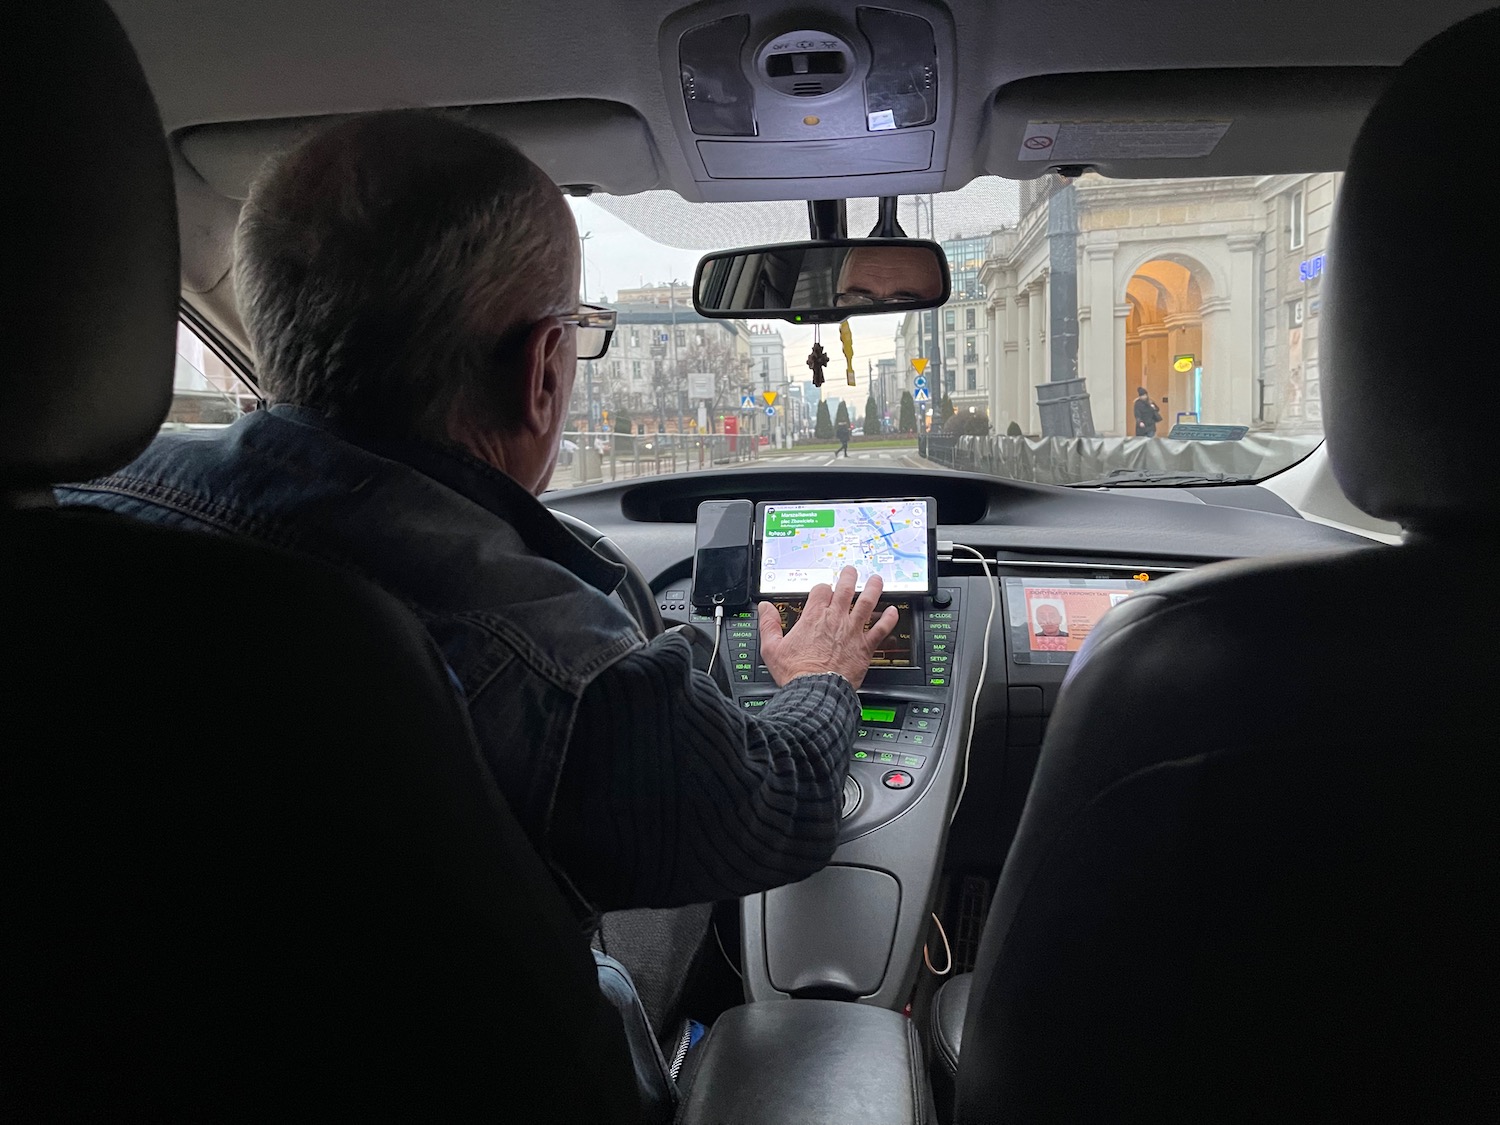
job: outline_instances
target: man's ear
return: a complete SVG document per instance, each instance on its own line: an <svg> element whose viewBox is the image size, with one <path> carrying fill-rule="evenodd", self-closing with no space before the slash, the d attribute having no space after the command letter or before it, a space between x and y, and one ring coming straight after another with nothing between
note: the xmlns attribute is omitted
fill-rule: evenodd
<svg viewBox="0 0 1500 1125"><path fill-rule="evenodd" d="M558 406L557 400L562 390L561 354L566 328L556 317L546 317L535 324L528 333L522 348L522 368L520 384L519 420L525 428L536 434L550 433Z"/></svg>

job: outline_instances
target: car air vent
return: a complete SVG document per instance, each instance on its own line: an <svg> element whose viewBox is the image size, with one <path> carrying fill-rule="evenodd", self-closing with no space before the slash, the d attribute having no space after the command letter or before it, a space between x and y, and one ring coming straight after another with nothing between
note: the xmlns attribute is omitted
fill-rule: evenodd
<svg viewBox="0 0 1500 1125"><path fill-rule="evenodd" d="M794 83L791 91L794 96L803 97L815 97L824 94L824 84L820 81Z"/></svg>

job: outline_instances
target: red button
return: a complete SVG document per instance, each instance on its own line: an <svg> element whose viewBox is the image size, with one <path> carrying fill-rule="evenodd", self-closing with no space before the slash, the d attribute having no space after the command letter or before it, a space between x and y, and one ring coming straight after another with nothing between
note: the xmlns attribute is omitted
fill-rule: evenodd
<svg viewBox="0 0 1500 1125"><path fill-rule="evenodd" d="M913 778L910 773L900 770L892 770L884 774L882 778L882 784L888 788L897 789L903 789L911 786Z"/></svg>

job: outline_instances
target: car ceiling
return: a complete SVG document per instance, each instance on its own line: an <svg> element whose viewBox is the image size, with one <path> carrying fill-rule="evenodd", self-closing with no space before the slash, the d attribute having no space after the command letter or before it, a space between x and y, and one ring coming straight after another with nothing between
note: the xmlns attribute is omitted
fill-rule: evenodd
<svg viewBox="0 0 1500 1125"><path fill-rule="evenodd" d="M618 195L661 187L691 200L706 197L690 163L676 87L664 80L663 29L685 6L659 0L553 0L538 5L491 0L192 0L112 0L143 61L173 143L182 221L185 293L231 340L239 337L227 281L232 227L250 170L314 118L399 106L463 107L521 145L560 182L590 184ZM1040 175L1047 165L1017 165L1012 155L1026 120L1088 108L1098 120L1171 106L1182 119L1243 113L1245 124L1219 158L1099 166L1106 174L1183 176L1336 169L1380 83L1380 69L1397 65L1428 37L1488 5L1480 0L1438 0L1398 6L1280 0L1233 4L1176 0L958 0L951 4L950 127L935 175L878 181L886 191L955 190L981 174ZM874 194L864 180L743 184L744 199ZM759 21L785 10L794 26L818 6L744 2ZM921 11L921 0L877 0L886 7ZM1130 71L1193 71L1150 82ZM699 7L711 16L726 10L716 1ZM732 198L736 189L718 184L716 198Z"/></svg>

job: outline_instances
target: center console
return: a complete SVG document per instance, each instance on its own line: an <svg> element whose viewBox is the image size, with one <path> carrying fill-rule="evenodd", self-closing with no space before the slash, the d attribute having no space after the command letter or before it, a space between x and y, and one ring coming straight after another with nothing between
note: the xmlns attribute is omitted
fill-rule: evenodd
<svg viewBox="0 0 1500 1125"><path fill-rule="evenodd" d="M900 1009L914 982L938 880L949 814L962 777L969 711L975 693L991 594L981 578L937 577L935 505L931 501L900 499L828 504L790 503L758 505L750 563L757 600L773 602L789 630L802 614L811 584L831 581L842 564L857 565L862 580L879 572L887 593L880 605L898 608L898 626L880 648L860 690L861 712L844 789L839 844L830 864L807 880L742 900L743 967L747 1000L795 998L849 1000ZM771 705L778 689L761 658L756 609L750 604L725 608L720 653L735 703L752 713ZM698 604L691 621L711 634L717 625L712 607Z"/></svg>
<svg viewBox="0 0 1500 1125"><path fill-rule="evenodd" d="M941 586L933 598L882 599L880 606L895 605L899 613L897 628L877 653L860 692L861 715L844 796L841 842L888 824L923 796L936 772L948 731L958 728L953 690L959 645L963 590L958 584ZM726 614L721 659L726 658L733 697L742 708L752 712L767 706L777 689L759 655L759 631L755 609ZM791 628L801 613L806 599L781 597L773 600L781 614L784 630ZM708 632L714 629L712 615L694 611L692 623Z"/></svg>

